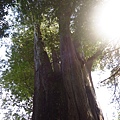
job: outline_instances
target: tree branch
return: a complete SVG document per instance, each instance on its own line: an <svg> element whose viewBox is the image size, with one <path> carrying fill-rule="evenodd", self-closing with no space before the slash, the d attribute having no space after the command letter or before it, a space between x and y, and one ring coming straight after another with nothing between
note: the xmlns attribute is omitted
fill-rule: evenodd
<svg viewBox="0 0 120 120"><path fill-rule="evenodd" d="M111 77L115 77L115 75L120 71L120 67L116 72L109 77L100 82L101 83L105 82L107 80L113 78Z"/></svg>
<svg viewBox="0 0 120 120"><path fill-rule="evenodd" d="M112 52L120 49L120 47L119 47L115 49L104 53L104 54L111 53Z"/></svg>

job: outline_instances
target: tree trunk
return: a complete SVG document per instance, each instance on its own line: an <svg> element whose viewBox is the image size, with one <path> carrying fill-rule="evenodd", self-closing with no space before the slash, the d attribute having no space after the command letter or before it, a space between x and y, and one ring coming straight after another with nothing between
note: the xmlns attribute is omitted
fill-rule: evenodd
<svg viewBox="0 0 120 120"><path fill-rule="evenodd" d="M63 80L67 96L67 101L68 101L67 105L68 109L68 120L103 120L103 116L102 118L99 111L99 109L96 102L95 95L93 92L93 86L91 86L91 82L89 77L90 77L86 69L84 64L83 66L83 62L79 61L76 51L72 43L69 27L70 23L70 20L69 11L60 15L59 21L60 29L60 43L61 61L61 67Z"/></svg>
<svg viewBox="0 0 120 120"><path fill-rule="evenodd" d="M35 120L45 120L49 119L50 114L50 110L49 110L51 106L50 105L52 104L48 103L52 101L47 99L50 95L49 88L50 90L49 83L51 82L53 75L52 67L51 66L47 53L44 51L43 44L41 36L39 24L35 24L34 29L34 56L35 72L34 89L33 107L33 115L32 119ZM52 112L53 108L52 110L51 108L51 114Z"/></svg>
<svg viewBox="0 0 120 120"><path fill-rule="evenodd" d="M44 51L43 42L41 36L39 24L36 24L34 27L34 57L35 71L34 88L33 107L33 111L32 120L67 120L66 117L67 110L66 103L66 99L65 90L62 81L61 72L55 62L57 58L53 50L53 62L54 60L53 70L50 62L50 61L47 54L45 50Z"/></svg>
<svg viewBox="0 0 120 120"><path fill-rule="evenodd" d="M61 42L61 49L60 47L61 53L61 58L62 66L61 64L62 70L62 74L65 87L67 95L68 105L68 120L92 120L93 118L88 102L88 101L85 88L85 84L83 78L82 72L81 69L82 69L79 61L77 58L71 39L69 29L65 27L70 27L68 26L62 26L64 21L63 22L61 17L60 22L60 30L61 36L60 34L61 39L60 44ZM67 21L67 25L68 23L70 21Z"/></svg>
<svg viewBox="0 0 120 120"><path fill-rule="evenodd" d="M103 120L103 118L99 108L98 107L95 96L95 93L91 84L90 75L86 68L85 64L83 64L84 62L80 60L73 45L70 33L69 24L70 26L70 11L65 11L64 14L61 12L62 13L59 18L60 42L60 50L61 64L61 68L60 70L58 64L54 63L56 62L56 58L55 51L52 51L53 55L53 67L51 66L50 61L47 54L44 49L40 31L39 23L35 25L34 40L34 52L35 74L34 92L33 107L33 113L32 120Z"/></svg>

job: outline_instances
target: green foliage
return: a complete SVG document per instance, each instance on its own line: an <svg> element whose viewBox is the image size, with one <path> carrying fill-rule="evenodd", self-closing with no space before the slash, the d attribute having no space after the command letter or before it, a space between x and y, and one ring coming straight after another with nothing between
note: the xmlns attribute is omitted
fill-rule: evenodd
<svg viewBox="0 0 120 120"><path fill-rule="evenodd" d="M3 104L4 107L10 106L9 103L11 100L13 108L14 107L17 106L21 106L21 108L25 110L26 114L31 114L32 110L28 110L31 109L32 109L32 102L31 100L33 96L34 78L34 67L33 58L34 60L33 51L33 31L30 29L26 29L28 30L21 30L19 34L14 34L12 38L13 43L10 49L11 51L7 52L6 56L8 57L8 64L5 71L4 70L2 74L1 83L2 83L4 88L9 92L11 92L11 95L9 99L7 98L5 98L6 103L5 101ZM9 111L8 114L5 116L10 116ZM12 115L14 110L12 111L11 112ZM15 116L14 116L15 118L17 117ZM24 101L26 102L23 102Z"/></svg>
<svg viewBox="0 0 120 120"><path fill-rule="evenodd" d="M49 19L45 16L43 16L43 21L41 23L41 27L42 37L44 44L45 49L49 56L52 63L52 50L55 50L58 54L59 57L59 40L60 42L59 37L59 26L57 22L57 19L51 20L51 18Z"/></svg>
<svg viewBox="0 0 120 120"><path fill-rule="evenodd" d="M11 55L12 56L6 55L9 56L8 61L9 62L8 69L5 69L7 70L3 72L3 83L5 88L9 88L11 90L12 94L16 95L20 100L20 101L25 99L29 97L32 97L33 91L33 71L34 67L33 62L33 37L31 35L27 36L25 35L30 32L29 30L24 33L24 40L23 37L23 32L19 35L21 36L15 36L15 38L13 38L13 45L11 47ZM19 98L22 94L22 98L23 99ZM30 86L31 84L31 88Z"/></svg>

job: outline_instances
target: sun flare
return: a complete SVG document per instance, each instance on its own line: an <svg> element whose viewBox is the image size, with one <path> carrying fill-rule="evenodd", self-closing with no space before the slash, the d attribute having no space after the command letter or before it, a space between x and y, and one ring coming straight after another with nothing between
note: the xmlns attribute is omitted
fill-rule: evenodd
<svg viewBox="0 0 120 120"><path fill-rule="evenodd" d="M107 38L112 39L120 38L120 0L106 0L108 1L103 0L105 1L102 3L103 4L99 6L95 16L96 16L96 28L99 33L103 36Z"/></svg>

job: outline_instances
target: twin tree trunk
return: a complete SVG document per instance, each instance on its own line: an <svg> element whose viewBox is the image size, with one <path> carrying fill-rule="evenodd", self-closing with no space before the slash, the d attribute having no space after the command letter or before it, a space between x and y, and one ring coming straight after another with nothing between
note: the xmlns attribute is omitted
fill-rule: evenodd
<svg viewBox="0 0 120 120"><path fill-rule="evenodd" d="M91 80L90 72L87 71L87 65L89 68L89 64L85 63L83 65L83 62L79 55L77 54L72 42L69 29L70 17L66 14L62 14L64 15L59 18L60 32L60 46L61 68L59 68L55 63L52 68L50 61L47 54L44 49L40 31L39 23L35 25L34 42L34 51L35 73L35 83L34 90L33 109L33 113L32 120L103 120L103 117L99 108L98 107L95 96L95 93ZM55 54L54 54L53 55L53 59L55 58ZM53 62L54 64L54 59Z"/></svg>

